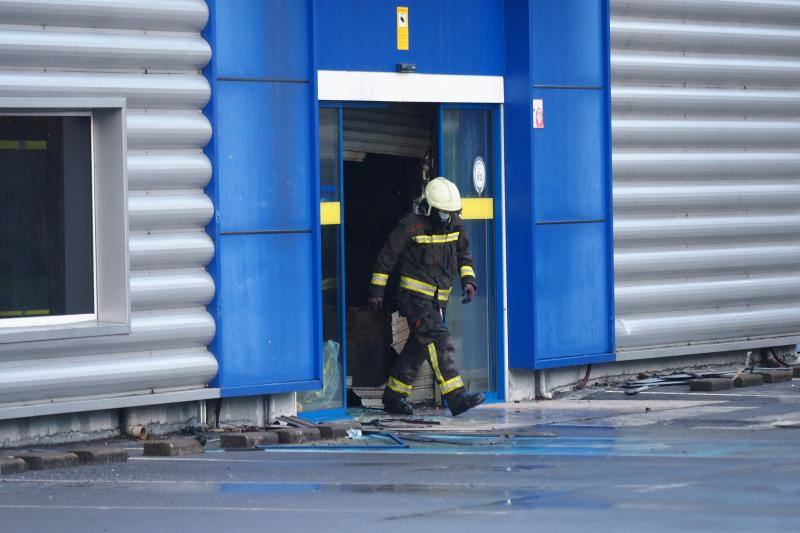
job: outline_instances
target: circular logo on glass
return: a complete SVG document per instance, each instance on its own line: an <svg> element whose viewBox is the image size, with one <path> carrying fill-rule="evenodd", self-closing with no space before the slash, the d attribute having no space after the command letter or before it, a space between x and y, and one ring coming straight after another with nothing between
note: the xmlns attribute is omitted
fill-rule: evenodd
<svg viewBox="0 0 800 533"><path fill-rule="evenodd" d="M484 159L479 156L473 161L472 172L473 183L476 191L479 195L483 194L486 183L486 169Z"/></svg>

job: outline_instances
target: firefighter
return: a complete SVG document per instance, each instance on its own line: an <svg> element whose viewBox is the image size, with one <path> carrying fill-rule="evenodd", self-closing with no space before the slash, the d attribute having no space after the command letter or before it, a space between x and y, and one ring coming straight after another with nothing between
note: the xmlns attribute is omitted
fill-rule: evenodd
<svg viewBox="0 0 800 533"><path fill-rule="evenodd" d="M439 387L454 417L482 403L485 399L483 394L467 392L454 359L454 348L443 316L453 287L454 276L460 276L463 303L469 303L475 297L477 286L468 239L460 214L462 206L459 191L455 184L440 176L427 183L422 196L415 204L414 211L403 217L396 228L391 232L378 257L369 289L369 304L377 310L383 307L383 294L390 275L397 264L400 276L397 302L401 315L407 318L411 333L405 347L391 370L382 398L385 412L396 414L412 415L413 410L407 399L415 379L425 359L429 361Z"/></svg>

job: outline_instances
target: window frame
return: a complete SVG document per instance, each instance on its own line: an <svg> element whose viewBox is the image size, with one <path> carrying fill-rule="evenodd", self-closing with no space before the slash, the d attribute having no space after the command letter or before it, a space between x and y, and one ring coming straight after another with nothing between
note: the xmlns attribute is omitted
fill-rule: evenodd
<svg viewBox="0 0 800 533"><path fill-rule="evenodd" d="M0 116L90 116L92 216L93 242L94 313L89 314L7 318L0 320L0 344L122 334L130 334L130 313L128 239L128 210L126 100L118 98L93 99L71 98L0 98Z"/></svg>

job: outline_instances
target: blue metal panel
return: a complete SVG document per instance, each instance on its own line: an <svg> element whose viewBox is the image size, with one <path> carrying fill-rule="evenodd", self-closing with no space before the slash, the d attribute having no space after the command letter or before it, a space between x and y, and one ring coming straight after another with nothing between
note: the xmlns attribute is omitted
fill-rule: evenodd
<svg viewBox="0 0 800 533"><path fill-rule="evenodd" d="M310 10L307 0L229 0L215 2L215 14L217 26L216 44L214 48L219 78L239 78L265 80L309 80L311 66L311 55L308 28Z"/></svg>
<svg viewBox="0 0 800 533"><path fill-rule="evenodd" d="M217 86L218 106L225 111L219 115L216 126L219 147L218 174L221 185L219 204L221 231L308 230L312 227L312 205L309 201L314 180L314 168L309 162L312 140L308 130L311 120L308 84L220 81Z"/></svg>
<svg viewBox="0 0 800 533"><path fill-rule="evenodd" d="M503 3L496 0L405 0L401 2L385 0L320 0L316 20L319 47L318 65L321 70L395 71L397 62L416 63L418 73L503 75ZM396 10L397 6L407 6L409 10L410 51L398 51L396 37Z"/></svg>
<svg viewBox="0 0 800 533"><path fill-rule="evenodd" d="M605 237L606 223L587 224L552 224L536 226L535 303L535 346L537 367L542 361L564 357L609 353L611 342L608 321L610 303L605 296L609 265L601 259L606 257L607 245Z"/></svg>
<svg viewBox="0 0 800 533"><path fill-rule="evenodd" d="M216 255L209 268L218 289L209 309L217 322L217 335L211 347L219 361L220 371L214 383L224 397L319 389L322 376L319 233L319 188L316 108L316 84L312 22L312 0L253 1L208 0L210 18L204 35L212 45L213 58L205 73L212 88L212 99L206 111L215 133L206 151L213 165L213 178L207 189L215 205L215 217L206 229L215 241Z"/></svg>
<svg viewBox="0 0 800 533"><path fill-rule="evenodd" d="M606 12L608 0L531 0L531 20L532 80L535 85L584 86L604 87L606 79L604 64L608 51L604 44L604 34L609 23Z"/></svg>
<svg viewBox="0 0 800 533"><path fill-rule="evenodd" d="M513 368L529 368L533 366L534 333L533 328L533 214L532 177L530 83L530 57L528 11L528 0L505 0L506 37L505 116L505 170L506 192L505 198L507 245L507 277L509 366Z"/></svg>
<svg viewBox="0 0 800 533"><path fill-rule="evenodd" d="M319 361L311 355L318 353L319 338L312 334L315 328L315 311L310 304L316 300L317 284L308 282L314 278L312 250L313 235L309 233L293 234L223 235L219 248L220 267L224 275L219 281L220 300L226 304L220 316L220 344L226 348L220 355L219 387L258 387L265 387L283 383L297 383L318 378ZM293 391L304 387L294 386Z"/></svg>
<svg viewBox="0 0 800 533"><path fill-rule="evenodd" d="M607 215L606 190L608 183L605 176L606 164L605 94L598 90L582 90L534 89L533 98L543 98L545 113L545 129L534 130L533 140L534 210L536 222L555 221L604 220Z"/></svg>
<svg viewBox="0 0 800 533"><path fill-rule="evenodd" d="M521 368L548 368L613 360L613 287L611 206L608 7L606 0L506 0L506 142L508 246L509 326L510 366ZM534 98L544 99L545 130L533 130L531 106Z"/></svg>

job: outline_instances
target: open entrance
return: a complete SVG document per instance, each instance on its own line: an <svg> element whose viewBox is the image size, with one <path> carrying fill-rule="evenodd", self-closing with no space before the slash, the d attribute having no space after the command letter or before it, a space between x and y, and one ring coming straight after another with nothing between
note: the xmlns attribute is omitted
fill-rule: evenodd
<svg viewBox="0 0 800 533"><path fill-rule="evenodd" d="M391 232L421 194L426 179L442 175L458 184L464 201L464 227L470 238L479 286L479 297L469 305L461 305L459 279L454 279L454 290L445 317L456 347L456 357L464 380L470 390L493 393L496 387L497 354L495 324L495 228L493 218L494 166L494 120L492 107L451 108L436 104L336 104L320 107L320 167L321 189L324 387L320 390L298 395L299 410L316 411L361 405L380 407L384 382L408 335L408 325L397 311L394 298L400 278L396 272L390 276L381 312L372 310L367 306L368 289L378 253ZM414 403L441 403L433 373L426 361L417 379L410 400Z"/></svg>
<svg viewBox="0 0 800 533"><path fill-rule="evenodd" d="M384 310L376 312L367 306L368 289L376 259L388 235L404 215L411 211L413 201L420 196L425 182L423 172L430 178L434 169L424 170L436 157L437 107L429 104L393 105L376 108L343 108L344 172L343 186L346 200L344 207L344 234L346 301L347 366L352 392L349 397L353 402L380 407L380 397L391 366L403 347L408 334L407 322L398 314L394 301L398 283L398 275L391 276L384 296ZM425 362L414 386L411 402L435 402L433 372Z"/></svg>

